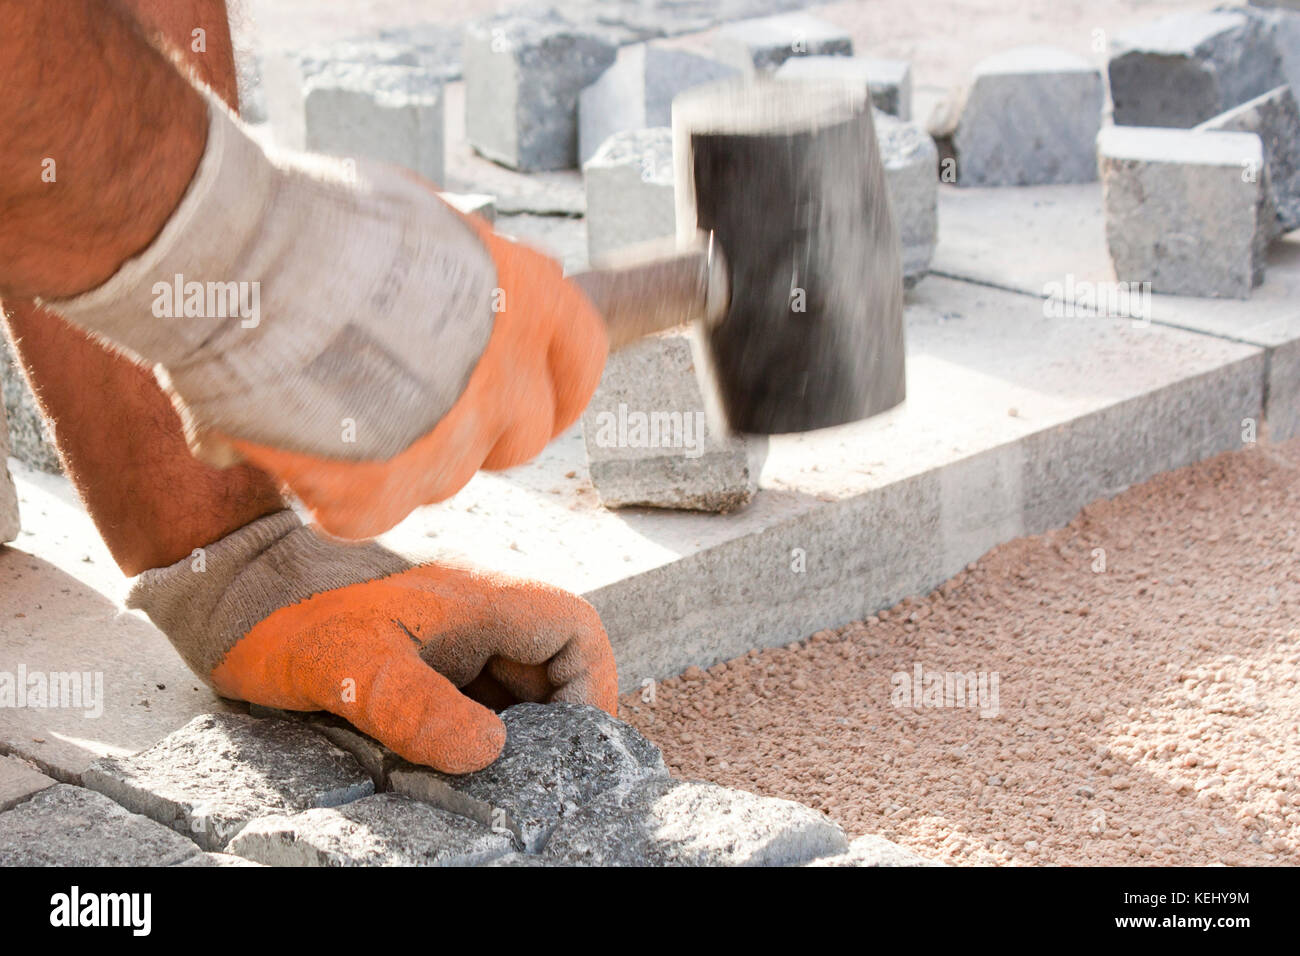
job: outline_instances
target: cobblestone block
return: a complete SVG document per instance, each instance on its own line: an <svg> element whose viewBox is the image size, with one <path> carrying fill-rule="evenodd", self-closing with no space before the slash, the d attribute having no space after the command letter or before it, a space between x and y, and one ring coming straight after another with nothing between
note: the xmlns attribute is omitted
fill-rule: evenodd
<svg viewBox="0 0 1300 956"><path fill-rule="evenodd" d="M238 714L202 714L152 747L132 756L102 758L83 773L84 784L107 795L123 805L192 838L206 850L221 850L251 819L271 814L340 805L374 793L373 781L355 760L302 722L255 718Z"/></svg>
<svg viewBox="0 0 1300 956"><path fill-rule="evenodd" d="M864 84L868 88L874 107L902 120L911 120L912 98L912 80L910 63L904 60L857 56L801 56L788 59L776 72L777 79L837 79Z"/></svg>
<svg viewBox="0 0 1300 956"><path fill-rule="evenodd" d="M74 867L79 866L166 866L181 862L199 853L195 843L153 820L131 812L101 794L65 783L47 788L13 809L0 813L0 866Z"/></svg>
<svg viewBox="0 0 1300 956"><path fill-rule="evenodd" d="M230 843L231 852L263 864L277 866L477 866L511 852L512 840L508 834L497 833L470 819L390 792L367 797L340 807L314 809L291 815L275 815L252 821Z"/></svg>
<svg viewBox="0 0 1300 956"><path fill-rule="evenodd" d="M727 24L719 28L715 36L714 48L719 60L747 72L771 72L794 56L853 55L852 39L846 31L806 13L796 12Z"/></svg>
<svg viewBox="0 0 1300 956"><path fill-rule="evenodd" d="M978 64L952 140L957 159L958 183L964 186L1019 186L1093 182L1097 179L1095 142L1101 123L1104 94L1101 72L1082 58L1046 45L1016 48L987 58Z"/></svg>
<svg viewBox="0 0 1300 956"><path fill-rule="evenodd" d="M523 703L507 709L501 715L508 731L503 756L484 770L456 777L414 766L392 772L389 780L394 791L476 820L488 828L510 830L528 852L537 852L556 824L605 791L624 789L646 777L666 774L661 752L635 730L596 708L563 703L541 704Z"/></svg>
<svg viewBox="0 0 1300 956"><path fill-rule="evenodd" d="M839 827L820 813L793 801L764 797L707 783L662 777L648 780L630 789L604 793L561 822L545 845L544 856L563 864L605 866L789 866L848 851L848 843Z"/></svg>
<svg viewBox="0 0 1300 956"><path fill-rule="evenodd" d="M598 78L615 60L616 48L602 33L576 25L552 9L537 15L508 14L470 24L465 31L464 62L466 135L471 145L483 156L521 172L570 168L578 165L578 98L580 91Z"/></svg>
<svg viewBox="0 0 1300 956"><path fill-rule="evenodd" d="M1264 186L1263 153L1260 137L1254 134L1114 126L1104 129L1098 139L1108 248L1120 282L1150 282L1154 292L1197 296L1247 298L1251 289L1262 281L1267 243L1275 217Z"/></svg>
<svg viewBox="0 0 1300 956"><path fill-rule="evenodd" d="M1283 85L1199 125L1196 129L1204 131L1229 131L1255 133L1260 137L1263 147L1269 197L1277 216L1270 233L1273 237L1300 227L1300 112L1295 95L1290 86Z"/></svg>
<svg viewBox="0 0 1300 956"><path fill-rule="evenodd" d="M1121 125L1190 128L1285 82L1281 57L1268 29L1261 19L1236 10L1198 11L1172 14L1116 36L1108 65L1115 123Z"/></svg>

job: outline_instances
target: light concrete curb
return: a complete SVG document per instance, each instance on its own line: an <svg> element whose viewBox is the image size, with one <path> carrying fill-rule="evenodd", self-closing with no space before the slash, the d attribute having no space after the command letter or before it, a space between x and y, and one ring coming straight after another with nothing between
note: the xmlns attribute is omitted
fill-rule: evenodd
<svg viewBox="0 0 1300 956"><path fill-rule="evenodd" d="M1056 297L1063 303L1112 288L1116 277L1107 251L1100 185L1086 184L1011 190L940 188L940 215L945 227L931 269L935 273L1048 299ZM1265 350L1264 413L1270 440L1281 441L1300 435L1300 235L1298 231L1275 240L1269 248L1265 281L1244 301L1152 294L1149 298L1150 321L1156 325L1196 331L1217 338L1256 346Z"/></svg>

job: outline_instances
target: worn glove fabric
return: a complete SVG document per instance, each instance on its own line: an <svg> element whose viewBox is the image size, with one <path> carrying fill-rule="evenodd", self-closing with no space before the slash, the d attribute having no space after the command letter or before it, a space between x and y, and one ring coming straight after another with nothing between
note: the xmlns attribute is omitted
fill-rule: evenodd
<svg viewBox="0 0 1300 956"><path fill-rule="evenodd" d="M345 718L405 758L454 774L479 769L495 759L504 743L504 727L494 712L457 690L464 687L496 704L522 700L585 702L615 713L617 684L613 654L596 611L579 597L549 586L458 567L413 563L374 543L350 544L322 539L288 510L263 517L174 565L145 572L134 581L127 606L142 609L169 638L190 667L224 696L290 710L326 710Z"/></svg>
<svg viewBox="0 0 1300 956"><path fill-rule="evenodd" d="M551 259L493 234L486 224L453 211L418 176L396 167L264 151L223 104L209 96L209 130L204 155L184 198L154 242L100 287L78 297L43 303L101 340L151 366L179 409L192 448L211 463L230 464L241 455L287 484L329 533L364 538L387 530L415 507L454 495L480 467L505 468L529 459L578 416L597 384L606 352L604 326L594 309Z"/></svg>

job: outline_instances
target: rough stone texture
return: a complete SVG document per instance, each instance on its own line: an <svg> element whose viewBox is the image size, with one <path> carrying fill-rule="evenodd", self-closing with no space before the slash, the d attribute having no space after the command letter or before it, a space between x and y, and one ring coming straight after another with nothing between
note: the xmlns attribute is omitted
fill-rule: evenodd
<svg viewBox="0 0 1300 956"><path fill-rule="evenodd" d="M309 714L306 721L310 726L336 746L352 756L371 778L377 792L386 789L389 773L402 763L402 759L378 741L359 731L343 718L325 712Z"/></svg>
<svg viewBox="0 0 1300 956"><path fill-rule="evenodd" d="M513 852L484 864L489 867L551 867L559 865L554 861L549 860L544 857L532 854Z"/></svg>
<svg viewBox="0 0 1300 956"><path fill-rule="evenodd" d="M345 157L381 160L409 168L438 185L444 182L443 101L441 84L437 77L416 66L335 62L326 64L305 81L304 104L305 140L307 150Z"/></svg>
<svg viewBox="0 0 1300 956"><path fill-rule="evenodd" d="M560 824L545 845L544 855L563 864L605 866L776 866L801 864L819 857L844 853L849 846L841 829L821 813L791 801L764 797L707 783L661 777L642 782L629 790L603 793Z"/></svg>
<svg viewBox="0 0 1300 956"><path fill-rule="evenodd" d="M937 867L945 864L926 858L879 836L865 835L852 840L846 853L814 860L805 865L812 867Z"/></svg>
<svg viewBox="0 0 1300 956"><path fill-rule="evenodd" d="M957 159L958 183L964 186L1020 186L1094 181L1097 177L1095 142L1101 123L1104 94L1100 72L1082 58L1051 46L1021 47L990 56L978 64L952 140Z"/></svg>
<svg viewBox="0 0 1300 956"><path fill-rule="evenodd" d="M99 760L83 773L84 784L109 796L126 806L190 836L206 850L220 850L251 819L273 813L339 805L374 793L374 784L354 759L301 722L260 719L235 713L199 716L152 747L130 757Z"/></svg>
<svg viewBox="0 0 1300 956"><path fill-rule="evenodd" d="M1244 12L1258 22L1261 28L1272 42L1280 58L1282 72L1288 84L1300 97L1300 6L1294 6L1289 9L1277 8L1273 9L1245 8Z"/></svg>
<svg viewBox="0 0 1300 956"><path fill-rule="evenodd" d="M594 264L602 256L630 245L675 235L675 206L673 180L673 147L671 129L661 127L617 133L610 137L584 166L588 258Z"/></svg>
<svg viewBox="0 0 1300 956"><path fill-rule="evenodd" d="M1115 37L1108 68L1116 125L1190 128L1285 82L1281 59L1273 39L1260 19L1238 11L1194 12L1173 14Z"/></svg>
<svg viewBox="0 0 1300 956"><path fill-rule="evenodd" d="M11 474L8 469L7 463L10 452L10 438L5 409L0 405L0 543L10 542L17 538L21 529L19 509L18 493Z"/></svg>
<svg viewBox="0 0 1300 956"><path fill-rule="evenodd" d="M624 789L643 778L667 773L658 749L637 732L597 708L563 703L542 704L522 703L501 713L508 732L502 757L484 770L457 777L418 767L394 771L389 780L395 792L430 803L498 830L508 828L529 852L537 852L555 825L599 794L611 789Z"/></svg>
<svg viewBox="0 0 1300 956"><path fill-rule="evenodd" d="M614 64L579 95L579 157L585 164L614 133L671 125L671 102L678 93L695 86L737 75L737 68L693 53L667 48L651 43L622 48Z"/></svg>
<svg viewBox="0 0 1300 956"><path fill-rule="evenodd" d="M876 111L873 117L895 223L900 237L905 286L911 288L927 273L938 238L938 152L935 142L919 123L901 121L881 111Z"/></svg>
<svg viewBox="0 0 1300 956"><path fill-rule="evenodd" d="M464 57L466 135L471 145L482 155L515 170L534 171L569 168L578 165L577 95L615 61L616 49L604 36L577 26L554 10L536 16L506 15L470 24L465 31Z"/></svg>
<svg viewBox="0 0 1300 956"><path fill-rule="evenodd" d="M148 818L130 812L101 794L66 784L58 784L42 791L13 809L0 813L0 866L168 866L193 856L199 851L193 842Z"/></svg>
<svg viewBox="0 0 1300 956"><path fill-rule="evenodd" d="M294 149L307 148L305 98L316 76L340 70L346 74L349 67L363 75L370 69L381 75L390 67L406 68L422 74L425 86L435 86L459 72L458 68L449 71L440 61L437 50L402 39L388 40L369 38L358 38L293 50L261 50L256 53L253 70L259 78L260 90L249 95L259 99L276 143Z"/></svg>
<svg viewBox="0 0 1300 956"><path fill-rule="evenodd" d="M201 852L175 865L182 867L261 867L263 864L227 853Z"/></svg>
<svg viewBox="0 0 1300 956"><path fill-rule="evenodd" d="M1199 125L1196 130L1248 132L1259 135L1263 148L1269 196L1276 218L1270 230L1270 238L1300 227L1300 109L1291 86L1283 85Z"/></svg>
<svg viewBox="0 0 1300 956"><path fill-rule="evenodd" d="M808 0L563 0L563 14L574 23L600 34L619 46L703 31L724 22L768 15L809 6ZM354 46L372 44L377 40L390 46L414 50L422 63L448 81L459 78L462 73L462 37L460 27L448 25L454 21L455 11L450 11L449 19L381 28L370 38L359 38L349 42ZM518 12L545 12L545 3L522 8Z"/></svg>
<svg viewBox="0 0 1300 956"><path fill-rule="evenodd" d="M910 62L904 60L857 56L801 56L788 59L774 74L779 79L836 79L865 84L876 108L903 120L912 119L912 78Z"/></svg>
<svg viewBox="0 0 1300 956"><path fill-rule="evenodd" d="M589 473L602 503L607 508L644 506L714 512L731 512L748 504L756 492L766 440L761 436L728 435L712 427L721 417L709 414L710 399L699 378L703 348L694 333L667 333L646 338L610 356L597 389L582 418Z"/></svg>
<svg viewBox="0 0 1300 956"><path fill-rule="evenodd" d="M24 761L8 756L0 756L0 811L7 810L24 801L44 789L54 785L56 781L36 770Z"/></svg>
<svg viewBox="0 0 1300 956"><path fill-rule="evenodd" d="M7 416L10 447L9 454L39 470L55 474L61 473L61 467L53 441L33 395L10 347L7 337L0 333L0 389L3 393L4 407Z"/></svg>
<svg viewBox="0 0 1300 956"><path fill-rule="evenodd" d="M773 71L793 56L852 55L852 39L846 31L806 13L791 13L728 24L720 28L715 35L714 48L719 60L748 73Z"/></svg>
<svg viewBox="0 0 1300 956"><path fill-rule="evenodd" d="M1274 217L1264 184L1262 147L1259 136L1248 133L1206 132L1117 126L1104 129L1097 141L1103 183L1107 242L1119 281L1149 282L1155 292L1216 297L1246 298L1263 277L1266 247ZM1258 171L1252 182L1242 171L1249 168Z"/></svg>
<svg viewBox="0 0 1300 956"><path fill-rule="evenodd" d="M490 223L495 223L497 214L496 197L487 194L475 193L450 193L444 192L439 194L442 199L464 214L478 215Z"/></svg>
<svg viewBox="0 0 1300 956"><path fill-rule="evenodd" d="M289 816L277 815L254 820L231 841L229 851L260 863L277 866L477 866L512 851L510 835L497 833L470 819L390 792L371 796L340 807L315 809Z"/></svg>

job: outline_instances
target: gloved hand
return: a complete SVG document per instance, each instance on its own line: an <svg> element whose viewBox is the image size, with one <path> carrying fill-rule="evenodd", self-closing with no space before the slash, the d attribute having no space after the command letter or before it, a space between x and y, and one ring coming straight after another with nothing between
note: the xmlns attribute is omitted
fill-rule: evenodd
<svg viewBox="0 0 1300 956"><path fill-rule="evenodd" d="M481 220L461 216L438 198L429 183L398 167L265 152L224 105L210 98L208 137L203 157L183 199L153 243L99 287L75 298L43 303L102 341L153 367L181 414L192 450L212 464L231 464L242 456L287 485L328 533L349 538L371 537L390 528L417 506L454 495L480 468L500 469L527 461L577 418L598 383L607 349L604 322L550 258L494 234Z"/></svg>
<svg viewBox="0 0 1300 956"><path fill-rule="evenodd" d="M616 710L617 681L612 651L596 611L579 597L549 586L456 567L413 564L374 543L355 545L323 540L288 510L260 518L181 562L138 575L127 604L144 610L176 647L189 666L224 696L289 710L325 710L337 714L405 758L453 774L480 769L498 757L505 740L504 726L494 712L456 688L497 706L517 701L570 701Z"/></svg>

